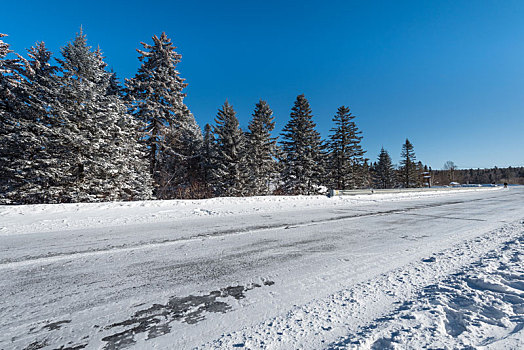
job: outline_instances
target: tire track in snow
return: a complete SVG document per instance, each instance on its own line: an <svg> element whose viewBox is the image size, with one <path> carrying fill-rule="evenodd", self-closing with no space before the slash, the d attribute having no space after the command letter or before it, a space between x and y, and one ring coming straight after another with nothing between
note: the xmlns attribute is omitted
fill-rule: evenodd
<svg viewBox="0 0 524 350"><path fill-rule="evenodd" d="M425 287L433 285L466 268L475 264L481 257L488 258L493 255L493 251L500 252L514 242L524 240L524 223L522 219L511 223L445 250L421 261L411 263L323 299L313 301L305 305L295 307L286 314L269 320L263 323L224 335L215 341L204 344L197 348L206 349L245 348L295 348L305 349L359 347L369 348L374 344L377 348L387 348L387 337L382 343L379 337L375 337L371 343L352 344L354 337L347 334L357 335L364 330L373 331L381 324L392 320L391 315L397 310L402 310L404 302L414 299Z"/></svg>
<svg viewBox="0 0 524 350"><path fill-rule="evenodd" d="M53 263L58 261L69 260L115 253L122 253L139 250L151 249L206 239L213 239L245 234L261 232L269 230L276 230L296 228L354 219L376 216L403 214L413 211L450 205L453 205L476 201L484 201L501 197L495 196L490 197L465 200L456 200L440 203L423 204L404 208L383 211L369 212L362 211L361 213L350 215L341 215L325 219L312 220L289 224L260 225L229 229L215 232L207 232L188 237L144 243L140 243L133 245L112 246L84 251L79 251L64 253L58 253L28 257L22 257L18 259L10 259L0 260L0 269L9 269L27 266L35 264L44 264ZM443 216L437 218L446 219L458 219L453 217L447 217ZM474 219L462 219L465 220L476 220Z"/></svg>

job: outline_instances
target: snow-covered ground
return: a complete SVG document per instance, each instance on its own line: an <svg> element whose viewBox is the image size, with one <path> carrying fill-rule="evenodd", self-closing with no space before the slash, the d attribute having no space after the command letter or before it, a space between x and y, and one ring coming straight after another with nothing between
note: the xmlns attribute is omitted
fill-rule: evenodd
<svg viewBox="0 0 524 350"><path fill-rule="evenodd" d="M506 189L491 188L328 198L319 196L299 197L218 198L209 200L19 206L0 206L0 349L116 349L129 347L166 349L217 348L321 349L370 348L463 348L524 349L524 266L522 259L524 240L524 187Z"/></svg>

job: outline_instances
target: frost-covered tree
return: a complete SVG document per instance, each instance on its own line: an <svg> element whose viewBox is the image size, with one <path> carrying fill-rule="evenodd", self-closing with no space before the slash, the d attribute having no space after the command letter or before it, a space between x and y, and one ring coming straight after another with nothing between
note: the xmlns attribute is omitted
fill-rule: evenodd
<svg viewBox="0 0 524 350"><path fill-rule="evenodd" d="M153 36L153 44L142 43L144 50L137 50L140 55L139 59L142 63L135 77L126 81L128 95L131 101L133 114L143 122L143 139L147 146L150 165L150 171L156 183L157 190L162 198L176 197L184 187L190 186L191 182L195 180L202 143L202 134L192 114L184 103L184 99L186 95L183 91L187 85L180 76L176 67L182 56L176 52L176 48L166 34L162 33L160 37Z"/></svg>
<svg viewBox="0 0 524 350"><path fill-rule="evenodd" d="M320 135L315 129L316 126L312 119L312 112L309 103L303 94L298 96L295 102L290 115L291 119L284 128L282 134L283 167L282 172L282 188L285 193L290 194L313 194L318 192L323 172L321 153L321 140Z"/></svg>
<svg viewBox="0 0 524 350"><path fill-rule="evenodd" d="M349 107L341 106L333 118L335 126L331 131L327 145L328 151L328 161L326 165L329 183L333 187L339 189L352 189L365 186L366 181L366 171L367 167L364 167L364 156L365 152L362 148L361 144L362 136L354 121L355 116L350 111Z"/></svg>
<svg viewBox="0 0 524 350"><path fill-rule="evenodd" d="M0 82L0 185L1 201L7 203L39 203L44 202L57 174L52 172L53 158L50 154L50 141L56 133L52 126L52 121L49 117L52 112L57 93L56 68L49 63L51 55L42 42L29 50L30 61L25 59L19 55L17 59L6 59L5 55L9 53L8 46L0 40L0 69L1 73Z"/></svg>
<svg viewBox="0 0 524 350"><path fill-rule="evenodd" d="M12 51L9 49L9 45L6 43L1 39L0 40L0 57L2 60ZM6 34L0 33L0 38L8 36ZM3 66L5 63L6 62L2 62L1 64L2 68Z"/></svg>
<svg viewBox="0 0 524 350"><path fill-rule="evenodd" d="M374 175L374 183L377 188L385 189L394 187L395 181L395 170L393 165L392 160L388 152L382 147L379 155L378 160L374 167L373 171Z"/></svg>
<svg viewBox="0 0 524 350"><path fill-rule="evenodd" d="M243 196L248 194L248 175L246 147L246 137L240 128L236 113L231 105L226 101L221 109L219 109L215 122L214 132L216 139L216 152L215 163L211 170L211 183L217 196Z"/></svg>
<svg viewBox="0 0 524 350"><path fill-rule="evenodd" d="M157 187L157 196L160 198L200 198L204 194L200 193L204 185L203 180L202 168L200 166L203 139L198 128L198 133L194 133L192 129L171 125L164 128L163 143L158 153L158 164L155 176Z"/></svg>
<svg viewBox="0 0 524 350"><path fill-rule="evenodd" d="M61 50L62 58L58 60L64 73L61 79L61 110L56 114L63 124L62 133L63 142L61 146L69 148L69 153L61 158L61 163L65 176L61 201L91 201L145 199L151 197L151 180L144 166L143 151L138 141L137 126L136 122L127 112L127 108L118 94L111 93L111 74L105 70L106 65L99 49L94 52L87 44L86 36L81 32Z"/></svg>
<svg viewBox="0 0 524 350"><path fill-rule="evenodd" d="M208 186L212 181L212 170L215 166L216 160L216 141L213 132L213 130L210 124L206 124L204 128L204 136L201 157L201 166L203 174L203 180L205 185Z"/></svg>
<svg viewBox="0 0 524 350"><path fill-rule="evenodd" d="M19 136L27 127L27 120L20 118L22 103L19 97L19 89L21 82L21 78L18 73L19 61L16 59L10 59L6 57L12 52L7 44L1 38L8 36L0 33L0 203L10 203L12 194L18 192L24 181L22 175L18 173L17 166L17 159L24 150L22 145L19 145Z"/></svg>
<svg viewBox="0 0 524 350"><path fill-rule="evenodd" d="M260 100L256 105L253 115L253 117L248 126L247 140L249 176L250 195L266 195L270 193L270 185L275 178L277 173L276 148L276 138L272 137L271 133L274 129L275 125L273 113L266 101Z"/></svg>
<svg viewBox="0 0 524 350"><path fill-rule="evenodd" d="M57 110L61 109L59 98L60 94L59 79L60 69L52 63L52 53L46 48L44 43L40 42L28 50L29 60L19 56L19 73L23 78L19 87L19 99L23 102L19 120L24 120L25 127L18 130L18 143L22 150L16 162L17 171L22 181L20 189L12 199L17 203L49 203L57 202L61 188L61 182L63 175L61 167L61 155L66 154L69 150L61 146L61 129L62 125L55 116Z"/></svg>
<svg viewBox="0 0 524 350"><path fill-rule="evenodd" d="M399 173L403 186L407 188L412 187L417 187L419 184L419 179L420 177L413 145L407 138L402 147L401 157Z"/></svg>

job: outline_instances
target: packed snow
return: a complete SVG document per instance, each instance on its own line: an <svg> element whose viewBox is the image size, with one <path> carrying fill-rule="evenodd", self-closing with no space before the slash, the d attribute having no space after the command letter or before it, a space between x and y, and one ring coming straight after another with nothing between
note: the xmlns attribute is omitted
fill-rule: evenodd
<svg viewBox="0 0 524 350"><path fill-rule="evenodd" d="M194 348L301 349L465 348L524 349L524 268L522 262L524 239L524 187L451 189L447 191L364 195L330 198L319 196L228 198L189 200L14 206L0 206L0 290L2 297L0 312L0 349L116 349L127 348L190 349Z"/></svg>

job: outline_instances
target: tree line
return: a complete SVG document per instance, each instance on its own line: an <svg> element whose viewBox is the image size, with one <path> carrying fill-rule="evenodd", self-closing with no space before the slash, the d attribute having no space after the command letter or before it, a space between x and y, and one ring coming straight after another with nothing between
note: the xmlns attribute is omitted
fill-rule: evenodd
<svg viewBox="0 0 524 350"><path fill-rule="evenodd" d="M407 139L402 148L400 168L395 168L388 153L383 148L376 162L370 164L361 145L362 135L355 122L355 117L347 106L340 106L333 118L333 126L327 139L323 141L316 129L310 104L304 95L299 95L294 102L289 120L279 137L272 137L275 126L273 112L266 101L260 100L255 106L247 130L241 129L233 107L227 100L219 109L213 125L205 125L203 134L191 112L184 102L186 83L176 68L182 57L165 33L152 37L152 44L142 43L142 49L138 49L140 66L135 76L121 83L114 72L108 70L101 49L90 47L82 30L61 49L60 56L55 58L42 41L28 50L27 58L13 52L0 37L0 203L47 203L186 198L206 198L216 196L247 196L277 194L295 195L320 193L328 188L349 189L372 187L414 187L423 185L422 172L428 167L416 161L413 145Z"/></svg>
<svg viewBox="0 0 524 350"><path fill-rule="evenodd" d="M438 170L432 171L432 175L435 184L447 184L451 182L455 182L463 184L499 184L504 183L520 185L524 185L524 167L513 167L501 168L495 167L488 169L457 169L453 162L449 161L444 165L443 170Z"/></svg>

